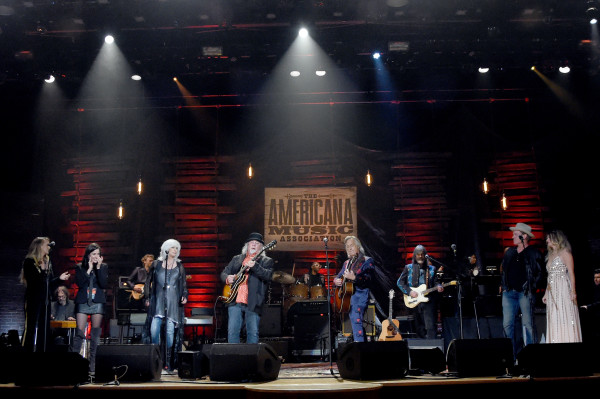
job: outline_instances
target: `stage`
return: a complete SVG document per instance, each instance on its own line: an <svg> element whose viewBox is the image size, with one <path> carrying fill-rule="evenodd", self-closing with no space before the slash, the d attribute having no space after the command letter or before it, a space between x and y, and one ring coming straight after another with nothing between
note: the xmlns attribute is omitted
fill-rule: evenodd
<svg viewBox="0 0 600 399"><path fill-rule="evenodd" d="M262 344L233 344L213 345L209 357L201 358L201 351L191 351L181 358L179 370L169 374L154 364L156 360L152 354L155 348L144 345L110 345L112 352L96 365L97 381L74 383L72 377L81 368L72 362L74 354L46 354L16 362L16 382L0 383L0 391L3 398L21 397L26 394L62 393L108 398L129 397L138 393L163 393L167 395L196 391L204 398L220 398L233 396L237 398L272 398L285 396L291 398L333 398L341 395L345 398L383 398L392 395L478 395L489 393L494 395L535 394L555 394L559 391L586 392L600 388L600 372L596 354L589 352L581 359L581 352L590 349L582 344L537 344L528 351L529 356L519 359L526 366L506 367L503 356L495 356L503 352L501 340L463 340L447 353L441 368L436 360L437 348L426 346L408 348L407 342L351 343L337 351L339 362L307 357L302 361L289 362L273 354L272 347ZM115 379L108 377L106 371L123 374L112 364L129 363L130 378L137 373L141 380ZM44 375L51 375L56 384L47 384ZM438 368L433 372L425 371L432 368ZM12 359L3 356L3 361ZM202 361L210 361L209 366Z"/></svg>

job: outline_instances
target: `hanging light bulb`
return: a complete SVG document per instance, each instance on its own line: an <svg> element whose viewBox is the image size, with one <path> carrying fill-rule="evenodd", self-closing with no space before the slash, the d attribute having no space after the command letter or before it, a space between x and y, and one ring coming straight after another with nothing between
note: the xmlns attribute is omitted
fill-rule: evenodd
<svg viewBox="0 0 600 399"><path fill-rule="evenodd" d="M370 173L370 170L368 170L366 177L366 182L367 186L369 186L370 187L372 183L372 177Z"/></svg>
<svg viewBox="0 0 600 399"><path fill-rule="evenodd" d="M251 163L249 163L248 170L247 169L247 174L249 179L252 179L254 175L254 173Z"/></svg>
<svg viewBox="0 0 600 399"><path fill-rule="evenodd" d="M484 194L488 194L489 192L489 186L487 181L486 178L484 178L482 186L482 189Z"/></svg>
<svg viewBox="0 0 600 399"><path fill-rule="evenodd" d="M124 209L122 200L120 200L118 210L118 219L122 220L124 216Z"/></svg>
<svg viewBox="0 0 600 399"><path fill-rule="evenodd" d="M505 210L508 208L508 203L507 199L505 195L505 193L502 194L501 203L502 209Z"/></svg>
<svg viewBox="0 0 600 399"><path fill-rule="evenodd" d="M143 186L141 177L140 177L137 184L137 191L138 195L142 195L141 194L143 190Z"/></svg>

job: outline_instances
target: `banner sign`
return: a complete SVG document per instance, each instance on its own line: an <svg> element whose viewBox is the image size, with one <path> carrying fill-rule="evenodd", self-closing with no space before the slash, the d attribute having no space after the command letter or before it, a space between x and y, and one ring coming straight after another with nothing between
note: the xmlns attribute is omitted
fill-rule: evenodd
<svg viewBox="0 0 600 399"><path fill-rule="evenodd" d="M356 187L310 187L308 188L265 188L265 211L264 222L265 228L264 237L265 243L277 239L277 250L286 251L319 250L325 250L324 238L327 238L327 248L334 250L344 250L343 239L349 235L357 236Z"/></svg>

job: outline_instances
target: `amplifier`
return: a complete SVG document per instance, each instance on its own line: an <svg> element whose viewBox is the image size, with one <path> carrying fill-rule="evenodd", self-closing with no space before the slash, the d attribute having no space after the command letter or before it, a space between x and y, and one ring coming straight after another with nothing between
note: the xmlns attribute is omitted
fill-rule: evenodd
<svg viewBox="0 0 600 399"><path fill-rule="evenodd" d="M303 301L294 303L290 308L288 312L288 317L295 315L299 315L314 314L312 315L326 314L328 310L328 304L326 300L320 301Z"/></svg>

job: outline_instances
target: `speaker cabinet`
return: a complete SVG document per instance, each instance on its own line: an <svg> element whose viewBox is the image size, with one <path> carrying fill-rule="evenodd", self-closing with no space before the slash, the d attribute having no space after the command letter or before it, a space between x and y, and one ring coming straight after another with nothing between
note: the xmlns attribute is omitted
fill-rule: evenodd
<svg viewBox="0 0 600 399"><path fill-rule="evenodd" d="M182 379L198 379L209 375L210 359L210 353L212 344L206 344L202 346L201 350L193 351L182 351L178 352L178 376Z"/></svg>
<svg viewBox="0 0 600 399"><path fill-rule="evenodd" d="M259 324L259 335L262 337L274 337L281 336L282 330L282 305L270 305L264 305L261 316Z"/></svg>
<svg viewBox="0 0 600 399"><path fill-rule="evenodd" d="M544 343L542 344L530 344L524 347L517 355L519 369L525 374L535 377L560 377L583 376L589 376L593 374L594 368L593 363L598 359L592 355L592 348L588 345L584 343Z"/></svg>
<svg viewBox="0 0 600 399"><path fill-rule="evenodd" d="M339 347L336 362L341 376L346 379L365 380L397 379L406 376L409 365L409 355L407 341L400 341L355 342L348 343Z"/></svg>
<svg viewBox="0 0 600 399"><path fill-rule="evenodd" d="M114 380L115 376L121 381L148 381L160 379L162 368L162 362L159 345L153 344L137 344L123 345L120 344L116 345L99 345L97 350L96 359L96 380L101 381L107 381Z"/></svg>
<svg viewBox="0 0 600 399"><path fill-rule="evenodd" d="M444 354L444 339L427 339L412 338L406 339L409 349L409 366L411 373L415 373L419 374L425 372L425 373L438 374L446 369L446 358Z"/></svg>
<svg viewBox="0 0 600 399"><path fill-rule="evenodd" d="M513 367L514 361L512 343L509 338L495 338L491 339L456 339L451 341L448 347L447 358L448 371L457 373L461 377L492 376L500 376L507 373L507 369Z"/></svg>
<svg viewBox="0 0 600 399"><path fill-rule="evenodd" d="M264 343L250 344L241 344L218 343L212 345L210 353L210 380L215 381L267 381L276 379L279 373L281 362L276 353L270 345Z"/></svg>
<svg viewBox="0 0 600 399"><path fill-rule="evenodd" d="M20 386L74 386L86 382L89 377L89 361L78 353L70 352L38 352L34 353L19 353L12 366L15 370L15 385Z"/></svg>

